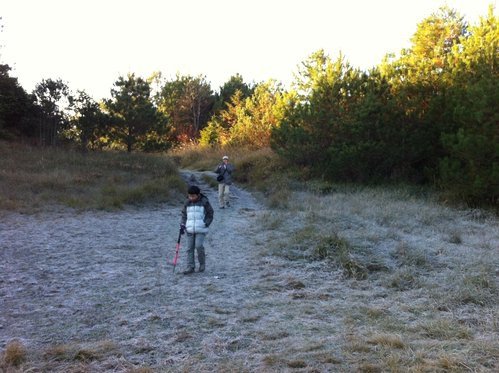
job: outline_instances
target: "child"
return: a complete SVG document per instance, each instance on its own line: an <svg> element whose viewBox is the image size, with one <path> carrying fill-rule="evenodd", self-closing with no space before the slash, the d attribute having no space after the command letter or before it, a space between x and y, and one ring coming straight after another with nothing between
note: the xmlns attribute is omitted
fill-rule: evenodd
<svg viewBox="0 0 499 373"><path fill-rule="evenodd" d="M194 249L197 250L199 265L199 272L204 272L205 268L205 252L203 244L205 237L208 232L208 228L213 220L213 209L207 197L201 193L199 187L193 185L188 188L188 198L184 205L182 210L181 229L182 234L187 232L187 267L183 274L190 274L195 271Z"/></svg>

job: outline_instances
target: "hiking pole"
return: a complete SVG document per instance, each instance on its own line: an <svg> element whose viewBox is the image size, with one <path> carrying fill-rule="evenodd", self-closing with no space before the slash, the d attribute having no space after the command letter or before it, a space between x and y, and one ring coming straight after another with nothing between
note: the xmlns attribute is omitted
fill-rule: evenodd
<svg viewBox="0 0 499 373"><path fill-rule="evenodd" d="M181 227L179 231L178 240L177 240L175 256L173 262L173 273L175 272L175 268L178 260L180 246L181 236L183 233L183 228Z"/></svg>

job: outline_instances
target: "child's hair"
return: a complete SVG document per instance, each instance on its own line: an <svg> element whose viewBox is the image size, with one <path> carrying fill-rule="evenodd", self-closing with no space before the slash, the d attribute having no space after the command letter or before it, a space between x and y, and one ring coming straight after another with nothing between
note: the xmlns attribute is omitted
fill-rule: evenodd
<svg viewBox="0 0 499 373"><path fill-rule="evenodd" d="M194 185L190 185L192 186L189 186L188 190L188 194L192 194L199 195L200 193L200 188Z"/></svg>

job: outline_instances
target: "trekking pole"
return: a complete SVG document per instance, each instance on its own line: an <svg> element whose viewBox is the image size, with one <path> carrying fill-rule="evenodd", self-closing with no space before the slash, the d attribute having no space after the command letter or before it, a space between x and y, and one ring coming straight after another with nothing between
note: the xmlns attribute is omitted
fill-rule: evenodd
<svg viewBox="0 0 499 373"><path fill-rule="evenodd" d="M175 268L178 260L180 245L181 238L182 232L182 228L180 228L179 233L178 240L177 240L175 256L173 262L173 273L175 272Z"/></svg>

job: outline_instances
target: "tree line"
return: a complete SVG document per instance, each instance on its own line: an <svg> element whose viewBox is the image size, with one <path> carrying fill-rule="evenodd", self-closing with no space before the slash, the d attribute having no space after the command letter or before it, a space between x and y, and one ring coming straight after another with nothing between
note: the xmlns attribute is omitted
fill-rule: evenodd
<svg viewBox="0 0 499 373"><path fill-rule="evenodd" d="M111 148L142 151L163 151L178 144L193 142L203 146L241 146L256 148L271 146L276 152L312 176L337 181L370 183L400 181L435 184L461 199L473 204L487 203L497 205L499 201L499 93L498 60L499 20L491 6L488 13L474 25L467 24L459 13L445 6L418 24L409 47L398 54L388 54L379 65L366 71L353 67L342 54L333 59L322 50L316 51L301 63L292 86L288 88L273 80L248 85L240 75L233 76L215 93L204 76L178 76L166 81L159 72L146 79L130 74L118 78L111 90L111 98L97 103L83 91L72 93L62 80L42 80L29 95L9 73L9 66L0 64L0 138L28 138L40 145L56 145L62 142L70 142L88 150Z"/></svg>
<svg viewBox="0 0 499 373"><path fill-rule="evenodd" d="M109 149L121 149L129 151L164 151L178 144L197 141L201 131L213 114L222 108L236 90L250 94L251 90L240 75L233 76L221 89L219 93L214 93L204 77L199 77L177 75L175 79L168 81L162 79L159 72L146 79L132 73L119 77L110 90L110 98L97 102L84 91L72 92L66 83L59 79L45 79L36 85L32 93L28 94L19 84L17 78L9 76L10 66L3 64L0 68L0 138L7 139L22 138L40 146L53 146L70 143L84 150Z"/></svg>

